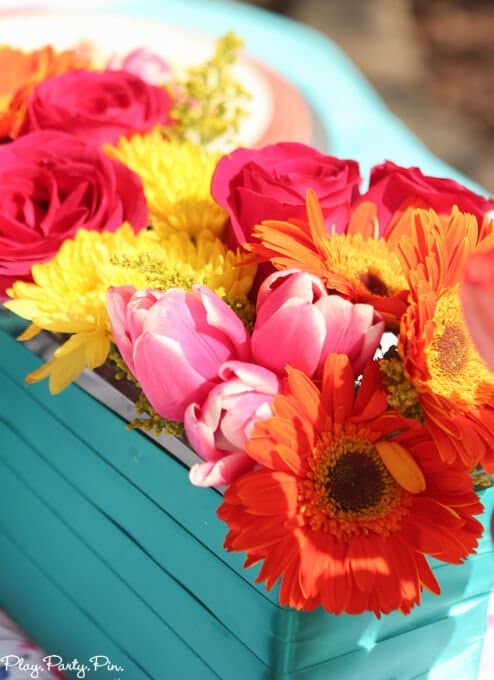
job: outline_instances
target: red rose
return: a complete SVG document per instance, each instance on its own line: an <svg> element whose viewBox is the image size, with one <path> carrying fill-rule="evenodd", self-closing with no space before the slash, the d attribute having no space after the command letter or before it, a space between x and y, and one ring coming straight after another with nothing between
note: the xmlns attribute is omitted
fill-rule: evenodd
<svg viewBox="0 0 494 680"><path fill-rule="evenodd" d="M329 229L333 224L341 232L347 225L351 202L357 197L360 181L359 166L354 160L343 160L323 154L311 147L297 143L277 143L258 150L240 148L219 161L212 180L212 194L215 200L229 212L234 245L249 241L252 227L266 219L284 220L295 218L306 219L305 197L308 187L315 189Z"/></svg>
<svg viewBox="0 0 494 680"><path fill-rule="evenodd" d="M53 131L41 131L24 136L9 144L0 147L0 296L4 296L6 290L16 279L30 280L31 265L51 258L65 239L73 237L78 228L101 231L114 231L126 220L137 230L147 225L148 211L140 178L120 162L110 159L95 147L64 133Z"/></svg>
<svg viewBox="0 0 494 680"><path fill-rule="evenodd" d="M392 162L388 161L372 168L369 189L359 200L358 204L364 201L370 201L376 203L381 234L385 231L394 215L398 216L411 205L422 208L431 208L441 215L448 215L456 204L461 211L473 214L481 221L485 213L494 208L494 201L485 198L471 191L455 181L449 179L426 176L417 167L407 168L399 166Z"/></svg>
<svg viewBox="0 0 494 680"><path fill-rule="evenodd" d="M54 129L67 132L94 144L113 143L121 136L136 132L145 132L157 124L170 124L169 114L172 102L169 95L163 88L148 84L134 74L121 70L96 72L83 70L69 72L47 79L36 86L28 102L25 117L20 130L20 135L41 129Z"/></svg>

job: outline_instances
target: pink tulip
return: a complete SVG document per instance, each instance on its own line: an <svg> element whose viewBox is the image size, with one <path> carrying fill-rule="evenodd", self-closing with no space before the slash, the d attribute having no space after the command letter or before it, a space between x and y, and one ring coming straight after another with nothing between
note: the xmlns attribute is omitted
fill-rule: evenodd
<svg viewBox="0 0 494 680"><path fill-rule="evenodd" d="M463 280L460 291L464 316L470 334L479 354L490 369L494 371L494 249L489 251L476 253L469 258L465 266Z"/></svg>
<svg viewBox="0 0 494 680"><path fill-rule="evenodd" d="M273 273L261 284L257 302L257 316L252 336L252 353L255 361L282 376L287 364L304 372L311 377L320 370L328 353L340 353L349 355L356 376L377 350L384 328L384 322L371 305L351 303L337 295L329 295L321 281L315 276L296 270L286 270Z"/></svg>
<svg viewBox="0 0 494 680"><path fill-rule="evenodd" d="M256 462L244 452L244 443L250 435L256 421L270 417L271 411L270 405L273 398L279 391L279 381L276 375L263 367L237 361L229 361L222 365L219 373L223 382L213 387L202 406L197 403L190 404L185 413L185 430L190 443L199 456L208 462L194 465L190 471L190 479L193 484L200 486L212 486L226 484L253 467Z"/></svg>
<svg viewBox="0 0 494 680"><path fill-rule="evenodd" d="M178 289L170 289L165 292L151 291L137 291L131 295L131 287L125 286L110 289L108 293L108 309L115 341L128 367L139 382L144 393L157 413L170 420L183 421L185 410L191 402L201 403L214 386L219 382L218 372L224 361L235 360L248 361L250 357L249 336L245 327L238 317L222 300L206 287L195 285L191 293Z"/></svg>
<svg viewBox="0 0 494 680"><path fill-rule="evenodd" d="M135 342L142 332L143 323L149 309L163 296L165 292L149 290L136 290L132 285L125 285L117 287L110 288L107 295L107 308L111 322L114 340L124 361L131 373L135 373L133 357L133 349Z"/></svg>

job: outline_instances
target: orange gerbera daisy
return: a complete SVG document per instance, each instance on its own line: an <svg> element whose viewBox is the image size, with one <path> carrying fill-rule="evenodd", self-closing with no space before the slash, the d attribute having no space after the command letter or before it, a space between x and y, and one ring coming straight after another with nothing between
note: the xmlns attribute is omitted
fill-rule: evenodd
<svg viewBox="0 0 494 680"><path fill-rule="evenodd" d="M398 349L403 361L406 377L416 390L425 424L434 440L442 459L448 463L459 456L465 465L472 467L481 462L488 471L494 471L494 376L485 365L471 341L463 316L459 294L460 279L466 258L480 247L489 247L494 236L482 227L484 238L480 241L480 231L475 217L454 209L448 221L442 220L432 211L415 211L408 217L412 222L412 237L399 240L398 249L401 253L405 269L409 271L410 293L410 306L402 319Z"/></svg>
<svg viewBox="0 0 494 680"><path fill-rule="evenodd" d="M380 239L375 206L371 203L364 203L353 213L345 234L327 233L324 218L315 192L309 188L307 194L307 207L308 223L295 220L291 222L266 221L253 228L253 235L261 242L245 244L246 248L255 254L260 262L268 260L278 269L297 268L318 276L330 291L335 291L354 301L372 304L394 326L406 309L407 283L402 273L399 256L387 245L385 238Z"/></svg>
<svg viewBox="0 0 494 680"><path fill-rule="evenodd" d="M325 362L321 390L302 372L288 368L287 394L276 396L272 404L273 417L257 424L245 450L263 467L240 476L227 490L217 515L230 526L225 545L228 550L247 551L246 566L263 561L257 582L264 581L269 590L280 577L279 603L308 611L320 605L332 613L373 611L377 616L398 609L406 613L420 601L423 586L435 594L441 591L424 554L447 562L458 563L474 550L483 527L472 515L482 512L469 475L461 464L445 468L424 428L388 409L377 363L369 364L357 394L351 367L347 356L331 354Z"/></svg>
<svg viewBox="0 0 494 680"><path fill-rule="evenodd" d="M89 60L79 50L69 50L57 52L50 46L28 52L2 45L0 49L0 72L2 76L0 87L0 139L10 137L15 139L23 119L28 99L35 85L48 78L70 70L89 67Z"/></svg>

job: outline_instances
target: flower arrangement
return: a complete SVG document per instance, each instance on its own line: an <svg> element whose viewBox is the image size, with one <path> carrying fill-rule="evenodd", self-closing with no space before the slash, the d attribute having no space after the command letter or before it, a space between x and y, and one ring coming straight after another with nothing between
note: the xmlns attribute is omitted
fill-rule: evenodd
<svg viewBox="0 0 494 680"><path fill-rule="evenodd" d="M14 82L3 82L1 123L0 288L7 309L31 322L19 339L28 340L43 330L54 333L60 343L52 358L26 378L31 383L48 378L51 393L61 392L84 371L110 363L115 379L136 395L135 425L184 437L202 460L189 471L193 485L226 487L217 515L228 525L225 549L247 553L245 566L261 565L256 580L270 589L279 581L279 603L307 612L320 606L335 614L407 612L420 603L423 589L439 594L440 587L426 557L457 565L474 552L481 533L479 487L491 485L494 468L494 380L491 342L492 314L491 250L494 246L493 202L456 183L386 162L372 169L368 191L362 192L358 162L329 156L302 144L282 142L259 149L231 148L221 155L217 143L226 144L242 113L243 88L228 73L239 42L227 35L211 60L178 79L157 57L142 50L97 69L90 54L46 48L29 54L3 48L0 59L16 65Z"/></svg>

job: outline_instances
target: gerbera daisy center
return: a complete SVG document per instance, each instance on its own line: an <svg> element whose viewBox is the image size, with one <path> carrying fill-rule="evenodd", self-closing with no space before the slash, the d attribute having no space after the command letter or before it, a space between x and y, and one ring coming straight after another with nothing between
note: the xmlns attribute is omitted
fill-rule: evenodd
<svg viewBox="0 0 494 680"><path fill-rule="evenodd" d="M477 404L486 401L494 396L494 381L493 377L479 356L469 337L463 319L457 286L444 293L437 302L434 317L435 329L431 344L426 351L428 367L431 377L431 386L434 391L448 398L454 398L466 404Z"/></svg>
<svg viewBox="0 0 494 680"><path fill-rule="evenodd" d="M364 239L360 234L348 235L333 235L329 235L325 243L325 248L327 256L328 269L337 274L352 279L371 294L385 297L394 295L407 288L407 283L402 273L398 256L390 250L383 239Z"/></svg>
<svg viewBox="0 0 494 680"><path fill-rule="evenodd" d="M370 270L365 273L360 274L360 280L369 291L371 293L375 295L384 296L389 296L389 290L387 286L377 273Z"/></svg>
<svg viewBox="0 0 494 680"><path fill-rule="evenodd" d="M326 486L328 498L338 506L344 512L360 511L368 509L378 505L382 497L385 487L382 477L382 471L368 454L355 451L343 455L328 471L328 479Z"/></svg>
<svg viewBox="0 0 494 680"><path fill-rule="evenodd" d="M314 451L311 466L311 471L301 485L300 502L300 510L313 530L322 529L340 537L372 531L387 535L396 528L407 511L401 488L388 471L375 445L365 437L365 431L361 437L353 433L336 435L330 432L323 432Z"/></svg>
<svg viewBox="0 0 494 680"><path fill-rule="evenodd" d="M453 375L458 371L462 369L466 361L468 355L467 340L466 336L460 325L456 323L446 325L442 333L436 339L434 343L438 358L437 366L439 370L446 375Z"/></svg>

